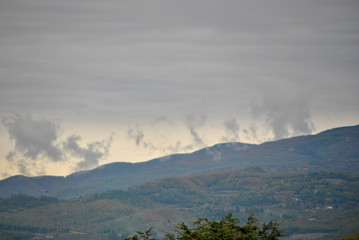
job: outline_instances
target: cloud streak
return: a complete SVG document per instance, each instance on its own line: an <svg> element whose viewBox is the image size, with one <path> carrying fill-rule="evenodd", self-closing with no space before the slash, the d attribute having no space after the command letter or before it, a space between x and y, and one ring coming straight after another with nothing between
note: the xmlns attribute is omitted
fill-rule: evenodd
<svg viewBox="0 0 359 240"><path fill-rule="evenodd" d="M229 136L226 136L221 139L224 141L230 141L234 142L239 140L239 135L240 127L235 118L231 119L224 121L223 125L224 125L226 131Z"/></svg>
<svg viewBox="0 0 359 240"><path fill-rule="evenodd" d="M204 126L206 122L207 118L208 117L204 114L199 114L195 115L187 115L185 119L185 123L188 128L193 140L194 144L197 146L204 146L204 142L202 138L200 136L197 129Z"/></svg>
<svg viewBox="0 0 359 240"><path fill-rule="evenodd" d="M253 105L253 118L263 118L271 129L275 140L300 134L309 134L313 132L315 128L311 118L310 106L308 102L310 98L308 94L304 92L302 87L285 80L275 80L266 78L261 89L261 99L259 103Z"/></svg>
<svg viewBox="0 0 359 240"><path fill-rule="evenodd" d="M147 135L138 123L133 127L128 127L127 134L127 138L133 141L136 147L145 150L150 153L156 152L162 155L183 152L187 152L201 147L206 146L206 142L203 140L198 131L199 128L204 127L208 117L204 114L200 114L194 115L186 115L183 122L186 131L188 131L190 138L186 145L180 140L178 140L173 143L167 142L168 141L163 142L163 138L169 137L167 135L171 135L171 133L158 133L164 130L160 128L162 123L168 127L169 124L172 128L180 128L184 126L177 125L171 121L166 118L158 118L154 121L149 130L153 134L147 133ZM159 136L156 134L162 135L162 138L156 138ZM151 137L145 137L151 134ZM160 121L156 120L160 119ZM152 135L155 134L156 136Z"/></svg>
<svg viewBox="0 0 359 240"><path fill-rule="evenodd" d="M139 129L139 127L137 124L135 128L129 128L127 132L128 138L131 139L135 140L136 146L139 146L141 143L144 137L143 131Z"/></svg>

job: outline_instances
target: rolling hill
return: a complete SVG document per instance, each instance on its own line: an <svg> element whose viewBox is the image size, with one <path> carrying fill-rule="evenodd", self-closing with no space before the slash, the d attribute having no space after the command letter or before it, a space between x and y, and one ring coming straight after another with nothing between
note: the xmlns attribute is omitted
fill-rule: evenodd
<svg viewBox="0 0 359 240"><path fill-rule="evenodd" d="M266 222L270 219L278 219L285 232L286 239L331 239L354 233L359 227L359 173L272 173L258 167L252 167L236 171L169 177L148 182L126 190L119 190L93 194L68 200L59 200L49 197L35 197L19 195L0 200L0 239L30 239L36 235L40 240L53 237L57 239L109 239L112 235L116 240L119 233L124 237L133 234L136 230L143 231L152 226L157 236L163 236L165 232L172 231L173 226L182 222L190 223L197 217L205 217L218 220L230 211L244 223L250 211L254 210L258 219Z"/></svg>

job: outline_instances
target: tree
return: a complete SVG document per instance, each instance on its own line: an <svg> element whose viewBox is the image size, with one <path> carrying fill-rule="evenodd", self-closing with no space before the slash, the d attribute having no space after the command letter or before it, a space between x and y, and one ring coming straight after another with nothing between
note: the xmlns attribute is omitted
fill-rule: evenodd
<svg viewBox="0 0 359 240"><path fill-rule="evenodd" d="M131 236L125 239L126 240L155 240L155 237L154 239L151 233L152 229L152 227L149 228L149 229L143 232L137 231L136 231L138 235Z"/></svg>
<svg viewBox="0 0 359 240"><path fill-rule="evenodd" d="M278 221L272 220L267 223L259 223L257 219L254 216L253 212L251 212L248 218L246 225L240 226L238 218L233 218L232 214L229 213L219 221L211 221L206 218L200 218L193 223L193 229L184 223L182 223L176 226L175 234L171 233L166 233L165 239L170 240L276 240L281 236L283 236L283 230L280 229ZM127 239L154 239L150 233L151 228L144 232L138 232L140 236L136 235Z"/></svg>
<svg viewBox="0 0 359 240"><path fill-rule="evenodd" d="M359 240L359 232L356 233L352 236L346 236L341 239L344 240Z"/></svg>
<svg viewBox="0 0 359 240"><path fill-rule="evenodd" d="M183 223L177 227L177 239L182 240L182 239L191 240L206 240L204 239L213 240L221 239L224 240L275 240L279 238L277 237L283 236L282 230L278 228L279 224L275 220L271 220L267 225L266 223L260 224L254 216L253 212L251 212L248 218L247 224L242 226L238 225L240 219L233 218L231 213L229 213L219 221L211 221L205 218L203 219L198 219L194 224L195 228L190 228L185 224Z"/></svg>

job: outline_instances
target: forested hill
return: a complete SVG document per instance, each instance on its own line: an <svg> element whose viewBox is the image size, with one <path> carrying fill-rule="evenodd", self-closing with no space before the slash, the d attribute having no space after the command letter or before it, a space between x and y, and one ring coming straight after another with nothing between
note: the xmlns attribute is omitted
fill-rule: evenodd
<svg viewBox="0 0 359 240"><path fill-rule="evenodd" d="M359 125L348 127L344 127L328 130L315 135L300 136L256 145L240 143L223 143L188 154L175 154L139 163L130 163L120 162L104 165L92 170L73 173L65 178L52 176L34 177L14 176L0 181L0 196L5 197L13 194L24 193L31 195L47 195L65 198L70 198L90 193L103 192L108 190L125 189L151 180L169 176L173 176L197 173L205 173L232 170L253 166L259 166L267 171L278 172L315 172L326 171L359 172Z"/></svg>
<svg viewBox="0 0 359 240"><path fill-rule="evenodd" d="M138 231L143 231L152 226L155 233L159 236L163 236L165 232L171 231L176 224L183 222L189 223L198 217L218 220L229 212L241 219L241 224L245 223L250 211L254 210L259 219L266 222L272 219L278 219L283 229L286 237L292 236L292 239L340 239L343 235L353 234L359 227L359 173L275 173L267 172L257 166L237 171L170 177L152 181L126 190L119 190L93 194L69 200L59 200L48 197L33 197L21 195L13 196L9 199L0 199L0 239L12 239L8 236L21 236L17 239L31 239L34 235L46 240L47 236L65 240L76 239L117 239L120 233L123 238Z"/></svg>

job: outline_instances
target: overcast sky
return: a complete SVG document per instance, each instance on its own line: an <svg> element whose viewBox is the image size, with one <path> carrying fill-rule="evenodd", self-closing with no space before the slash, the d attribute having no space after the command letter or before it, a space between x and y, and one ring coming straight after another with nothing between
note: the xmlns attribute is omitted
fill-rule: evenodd
<svg viewBox="0 0 359 240"><path fill-rule="evenodd" d="M134 1L0 0L0 179L17 173L31 176L44 174L67 175L74 171L89 169L113 161L137 162L178 152L189 152L221 142L235 141L256 143L304 134L313 134L326 129L359 124L359 1L302 0L298 1L210 1L206 0L188 1Z"/></svg>

